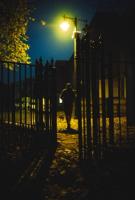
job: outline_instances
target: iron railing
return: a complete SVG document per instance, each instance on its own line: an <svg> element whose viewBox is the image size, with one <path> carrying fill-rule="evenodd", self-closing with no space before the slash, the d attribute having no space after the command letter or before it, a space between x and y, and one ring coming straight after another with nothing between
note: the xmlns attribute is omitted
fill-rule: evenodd
<svg viewBox="0 0 135 200"><path fill-rule="evenodd" d="M78 116L79 138L79 145L80 159L84 159L84 160L92 158L100 159L104 157L106 150L119 147L126 145L132 146L133 142L133 135L130 131L132 122L134 118L134 114L131 108L134 104L130 105L132 98L131 85L133 84L133 80L129 75L133 68L134 63L126 60L117 60L109 56L104 54L104 50L102 42L95 46L91 46L88 34L80 40L78 36L78 47L77 78L77 90L78 96L77 100Z"/></svg>
<svg viewBox="0 0 135 200"><path fill-rule="evenodd" d="M38 148L47 144L56 143L56 93L55 68L52 61L49 65L48 61L44 66L41 59L36 60L35 65L29 64L18 63L10 62L6 62L0 61L0 148L1 152L8 152L12 149L21 148L23 149L36 147Z"/></svg>

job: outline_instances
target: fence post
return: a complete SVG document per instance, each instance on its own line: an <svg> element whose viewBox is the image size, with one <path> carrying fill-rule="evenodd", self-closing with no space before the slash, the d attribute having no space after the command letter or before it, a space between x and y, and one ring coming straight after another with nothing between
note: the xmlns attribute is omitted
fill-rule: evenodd
<svg viewBox="0 0 135 200"><path fill-rule="evenodd" d="M52 85L52 89L51 87L52 91L51 93L52 99L52 130L53 142L56 143L57 139L57 133L56 135L57 131L57 93L56 78L56 68L52 65L54 65L52 61L51 65L52 71L52 81L51 79Z"/></svg>
<svg viewBox="0 0 135 200"><path fill-rule="evenodd" d="M133 64L131 64L127 69L127 122L128 126L134 126L135 124L135 86L134 82L135 76L135 69Z"/></svg>
<svg viewBox="0 0 135 200"><path fill-rule="evenodd" d="M101 107L102 112L101 110L102 120L102 134L103 138L102 139L103 143L103 147L107 146L106 145L106 91L105 93L106 89L106 82L105 84L106 76L106 70L104 60L104 45L103 40L102 38L101 47L101 103L102 109Z"/></svg>
<svg viewBox="0 0 135 200"><path fill-rule="evenodd" d="M13 67L13 80L12 93L12 124L15 125L15 110L16 112L15 105L15 83L16 75L15 77L16 67L14 62Z"/></svg>
<svg viewBox="0 0 135 200"><path fill-rule="evenodd" d="M42 131L43 125L43 110L42 95L42 75L43 67L42 60L41 58L38 60L36 60L35 72L36 86L35 84L36 90L36 111L35 115L36 114L35 118L36 122L36 126L38 130L41 129Z"/></svg>
<svg viewBox="0 0 135 200"><path fill-rule="evenodd" d="M114 85L113 84L113 77L114 79L113 70L112 62L112 58L111 55L109 61L108 76L108 80L109 88L108 86L109 90L109 96L108 100L109 100L108 104L109 124L109 132L110 136L109 141L110 139L110 144L113 144L114 142L114 104L113 89Z"/></svg>
<svg viewBox="0 0 135 200"><path fill-rule="evenodd" d="M49 133L49 90L48 85L49 81L47 80L49 80L48 76L48 72L49 62L47 61L45 65L44 78L45 92L44 97L45 95L45 122L46 132Z"/></svg>
<svg viewBox="0 0 135 200"><path fill-rule="evenodd" d="M76 78L77 94L77 98L75 106L76 106L76 112L78 119L78 132L79 148L79 159L82 160L83 158L83 154L82 150L83 152L82 145L82 117L81 102L82 93L81 84L81 70L80 59L80 55L76 57L78 58L77 62L77 70L76 68L77 72L76 70L77 75ZM78 34L77 37L78 35L77 42L77 52L79 55L80 47L80 38Z"/></svg>
<svg viewBox="0 0 135 200"><path fill-rule="evenodd" d="M90 56L91 51L89 43L90 43L90 37L88 33L86 35L86 42L84 39L85 45L85 53L84 51L86 58L85 68L86 66L85 75L86 82L84 86L86 91L85 97L86 101L86 122L87 126L86 130L87 138L87 158L90 159L91 159L92 143L92 132L91 119L92 115L91 104L91 65L90 61L91 55Z"/></svg>

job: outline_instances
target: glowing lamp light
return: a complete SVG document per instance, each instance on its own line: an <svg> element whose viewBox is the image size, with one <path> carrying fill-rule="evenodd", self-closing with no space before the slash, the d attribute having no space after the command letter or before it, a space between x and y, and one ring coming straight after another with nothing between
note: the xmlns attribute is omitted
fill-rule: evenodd
<svg viewBox="0 0 135 200"><path fill-rule="evenodd" d="M59 102L60 104L64 102L63 101L60 97L59 99Z"/></svg>
<svg viewBox="0 0 135 200"><path fill-rule="evenodd" d="M61 25L60 23L60 28L64 31L66 32L69 28L69 23L65 21L65 23L64 21Z"/></svg>

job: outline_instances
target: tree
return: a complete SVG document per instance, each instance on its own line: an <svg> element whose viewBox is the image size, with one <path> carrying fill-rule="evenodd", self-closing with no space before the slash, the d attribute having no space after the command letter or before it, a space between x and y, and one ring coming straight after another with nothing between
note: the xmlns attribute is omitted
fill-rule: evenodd
<svg viewBox="0 0 135 200"><path fill-rule="evenodd" d="M30 62L30 58L27 52L29 48L28 41L27 33L26 35L30 14L30 9L28 8L28 4L27 0L11 0L9 1L5 0L1 0L0 3L0 60L6 61L21 62L29 63Z"/></svg>

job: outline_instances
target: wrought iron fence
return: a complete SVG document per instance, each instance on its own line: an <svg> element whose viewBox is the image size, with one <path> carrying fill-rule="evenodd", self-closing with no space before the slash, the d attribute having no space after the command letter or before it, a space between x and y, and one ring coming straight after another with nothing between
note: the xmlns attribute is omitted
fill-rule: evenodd
<svg viewBox="0 0 135 200"><path fill-rule="evenodd" d="M49 65L48 61L44 66L41 59L36 60L35 65L29 64L6 62L0 61L0 149L7 152L14 148L21 148L23 149L35 147L39 147L52 142L56 142L56 91L55 72L55 68L52 61Z"/></svg>
<svg viewBox="0 0 135 200"><path fill-rule="evenodd" d="M121 147L125 145L130 145L131 147L135 140L133 132L131 131L131 127L134 117L133 104L133 89L131 92L131 88L133 83L133 75L131 81L131 74L133 74L134 64L133 62L122 60L117 60L109 56L104 54L103 44L100 42L95 46L90 45L90 39L87 33L85 37L80 40L78 36L78 56L77 65L78 69L77 74L77 88L78 96L77 101L78 115L79 137L79 141L80 159L88 159L93 158L100 159L104 157L106 150L113 148ZM132 101L132 105L130 104Z"/></svg>

